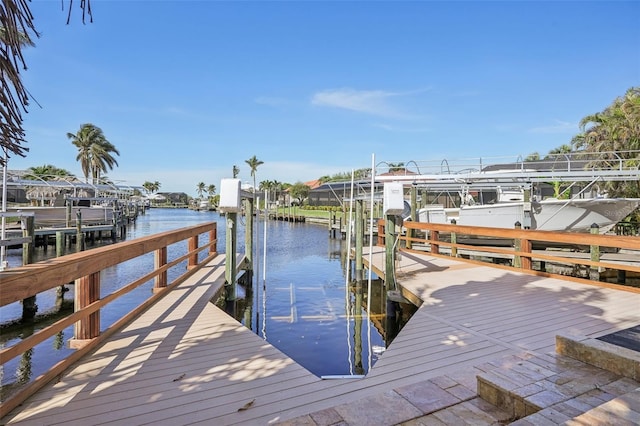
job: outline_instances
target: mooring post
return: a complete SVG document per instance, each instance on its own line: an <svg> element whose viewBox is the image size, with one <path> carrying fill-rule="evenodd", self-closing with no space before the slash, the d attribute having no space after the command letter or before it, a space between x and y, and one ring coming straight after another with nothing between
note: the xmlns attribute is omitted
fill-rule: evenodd
<svg viewBox="0 0 640 426"><path fill-rule="evenodd" d="M68 200L67 199L65 206L66 210L65 211L65 227L71 227L71 220L72 206L70 201Z"/></svg>
<svg viewBox="0 0 640 426"><path fill-rule="evenodd" d="M362 331L363 315L354 315L354 370L355 374L364 374L362 355L363 342ZM357 281L355 289L355 307L354 312L358 313L362 312L364 303L363 302L363 281Z"/></svg>
<svg viewBox="0 0 640 426"><path fill-rule="evenodd" d="M82 230L82 224L81 213L79 210L76 214L76 252L80 252L84 250L84 240Z"/></svg>
<svg viewBox="0 0 640 426"><path fill-rule="evenodd" d="M410 191L410 205L411 211L410 215L411 219L414 223L417 221L417 187L414 185L412 185ZM415 229L407 229L407 235L406 248L411 249L412 247L412 240L415 235Z"/></svg>
<svg viewBox="0 0 640 426"><path fill-rule="evenodd" d="M245 247L246 269L252 271L253 269L253 254L254 218L253 214L254 208L254 198L245 198ZM228 236L228 230L227 233Z"/></svg>
<svg viewBox="0 0 640 426"><path fill-rule="evenodd" d="M225 279L226 299L230 301L236 299L236 247L237 225L237 213L228 212L226 215L226 251L225 274ZM247 226L249 223L248 216L252 216L252 211L249 211L247 218ZM245 232L249 233L248 228Z"/></svg>
<svg viewBox="0 0 640 426"><path fill-rule="evenodd" d="M363 257L364 235L363 202L362 200L357 200L356 203L355 235L355 278L357 282L363 280L364 274Z"/></svg>
<svg viewBox="0 0 640 426"><path fill-rule="evenodd" d="M387 290L396 290L395 277L395 223L393 215L385 215L385 282Z"/></svg>
<svg viewBox="0 0 640 426"><path fill-rule="evenodd" d="M34 248L34 216L22 217L21 221L23 230L23 237L31 238L31 240L23 243L23 251L22 255L23 265L31 264L33 260ZM33 321L38 308L36 301L36 295L24 299L22 302L22 322L28 322Z"/></svg>
<svg viewBox="0 0 640 426"><path fill-rule="evenodd" d="M600 262L600 245L590 245L590 260L593 262ZM600 271L599 267L595 266L590 266L589 273L589 280L600 281ZM599 235L599 225L595 223L590 226L590 233L593 235Z"/></svg>
<svg viewBox="0 0 640 426"><path fill-rule="evenodd" d="M56 257L62 257L65 253L65 242L66 234L62 231L56 231ZM65 285L61 285L57 287L56 294L56 306L59 310L62 306L63 299L64 297L64 293L68 290Z"/></svg>

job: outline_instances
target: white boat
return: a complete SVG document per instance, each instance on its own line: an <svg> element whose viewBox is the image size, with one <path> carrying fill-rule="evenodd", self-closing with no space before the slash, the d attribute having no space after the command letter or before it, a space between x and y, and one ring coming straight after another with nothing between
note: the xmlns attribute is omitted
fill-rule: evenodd
<svg viewBox="0 0 640 426"><path fill-rule="evenodd" d="M498 203L482 205L472 204L463 205L459 208L445 208L440 205L432 205L418 210L418 222L449 223L454 219L458 225L500 228L514 228L517 221L524 228L536 230L580 232L589 232L593 224L598 224L600 233L605 233L612 229L615 225L634 211L640 204L640 198L585 198L563 199L549 198L539 201L534 198L531 202L525 202L523 194L512 191L499 192Z"/></svg>

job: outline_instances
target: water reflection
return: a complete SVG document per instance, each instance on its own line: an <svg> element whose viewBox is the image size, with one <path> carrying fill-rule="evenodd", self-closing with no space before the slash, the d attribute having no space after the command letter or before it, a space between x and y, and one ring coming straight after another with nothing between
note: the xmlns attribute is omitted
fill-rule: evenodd
<svg viewBox="0 0 640 426"><path fill-rule="evenodd" d="M254 274L247 274L237 287L237 299L229 303L222 292L216 300L216 304L264 339L318 376L365 375L415 309L410 305L389 304L383 282L372 279L371 302L367 300L369 292L367 281L346 281L346 241L330 238L326 226L261 220L256 225L256 246ZM41 374L57 362L72 354L65 341L72 335L74 330L70 327L6 364L0 373L2 394ZM214 212L196 212L188 210L152 209L127 230L127 240L210 221L218 221L218 250L225 252L224 219ZM35 325L12 329L2 328L0 346L12 345L33 332L34 327L44 327L72 309L74 285L67 285L66 291L59 287L38 296L39 318ZM101 294L107 294L138 277L140 269L153 264L153 254L103 270ZM151 294L152 281L125 296L101 312L101 325L103 329L138 305ZM2 321L20 318L20 303L0 308ZM55 255L55 251L38 249L35 253L38 261ZM17 250L9 259L15 267L20 261ZM238 252L244 252L244 238L238 238ZM169 259L183 248L174 246L169 253ZM238 236L244 235L244 224L239 220ZM265 225L267 238L266 256L263 249Z"/></svg>

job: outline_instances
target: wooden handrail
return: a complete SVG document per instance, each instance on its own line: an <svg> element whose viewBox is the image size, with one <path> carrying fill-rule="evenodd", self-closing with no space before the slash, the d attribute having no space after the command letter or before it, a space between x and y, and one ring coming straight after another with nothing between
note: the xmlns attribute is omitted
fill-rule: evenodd
<svg viewBox="0 0 640 426"><path fill-rule="evenodd" d="M23 400L43 386L47 381L67 368L74 362L161 297L212 259L217 256L217 225L216 221L171 231L69 255L0 272L0 298L2 306L69 282L76 280L76 293L81 291L78 283L84 280L88 281L90 295L82 294L75 298L83 300L82 306L77 306L74 312L15 344L0 351L0 365L4 364L73 324L81 330L81 338L76 332L76 338L87 339L84 344L76 347L76 351L3 402L0 406L0 418L6 414ZM101 298L94 293L98 290L100 273L103 269L151 252L166 252L167 246L184 240L188 240L188 248L186 253L167 263L166 257L154 263L153 269L132 282ZM166 271L184 261L188 263L188 269L171 283L160 281L163 285L154 287L154 294L101 333L99 329L99 322L82 323L98 316L100 309L127 293L155 278L166 276ZM208 244L198 247L198 235L208 232L209 238ZM206 258L198 263L198 253L208 249Z"/></svg>
<svg viewBox="0 0 640 426"><path fill-rule="evenodd" d="M18 301L42 292L70 282L76 279L107 268L186 239L209 231L216 226L215 221L199 225L161 233L137 239L118 243L82 252L75 253L36 263L7 270L0 273L0 307Z"/></svg>
<svg viewBox="0 0 640 426"><path fill-rule="evenodd" d="M514 264L511 268L538 273L540 271L532 271L532 260L575 265L580 265L594 269L602 268L630 272L640 272L640 265L634 265L582 258L570 257L559 251L533 252L532 247L532 242L539 242L571 246L594 247L606 247L618 249L640 250L640 239L633 236L605 235L596 234L529 230L452 225L405 221L402 226L407 230L420 230L425 232L425 237L418 237L413 233L408 232L399 238L405 242L410 241L412 245L421 244L428 244L430 253L438 256L443 246L450 248L453 256L458 257L460 249L514 258ZM504 239L513 241L512 247L505 247L485 245L479 246L460 243L464 235L483 238L483 237ZM378 246L384 246L384 232L385 220L378 220ZM442 235L456 235L454 241L443 240ZM551 273L544 273L549 276L567 277ZM410 251L416 251L414 246Z"/></svg>

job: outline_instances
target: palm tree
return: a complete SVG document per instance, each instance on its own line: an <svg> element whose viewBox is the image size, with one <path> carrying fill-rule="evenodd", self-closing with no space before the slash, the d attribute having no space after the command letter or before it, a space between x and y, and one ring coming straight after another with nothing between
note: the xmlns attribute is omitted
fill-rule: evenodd
<svg viewBox="0 0 640 426"><path fill-rule="evenodd" d="M625 159L629 166L637 166L639 160L636 152L640 147L640 87L632 87L621 97L615 99L613 103L603 111L584 117L580 122L581 133L572 138L572 144L578 149L591 153L597 153L602 160L591 162L587 167L609 167L608 160L612 159L617 162L620 158ZM637 197L640 193L640 180L626 182L607 182L606 186L610 195L617 196Z"/></svg>
<svg viewBox="0 0 640 426"><path fill-rule="evenodd" d="M53 179L57 177L74 177L70 172L65 169L59 168L50 164L43 164L45 165L31 167L27 169L27 173L34 176L46 181Z"/></svg>
<svg viewBox="0 0 640 426"><path fill-rule="evenodd" d="M153 183L149 181L145 181L142 185L142 186L148 194L153 192L154 185Z"/></svg>
<svg viewBox="0 0 640 426"><path fill-rule="evenodd" d="M206 191L210 199L215 195L217 189L215 185L213 184L209 184L206 189Z"/></svg>
<svg viewBox="0 0 640 426"><path fill-rule="evenodd" d="M20 74L20 68L27 69L23 54L23 48L34 45L31 36L39 37L33 22L33 18L27 2L12 0L3 0L0 34L0 42L3 46L0 50L0 61L2 65L2 77L3 83L0 92L0 114L2 121L0 128L0 145L5 153L0 158L0 165L4 166L10 152L23 157L28 149L22 144L26 143L24 129L22 125L22 110L26 111L30 96L22 81Z"/></svg>
<svg viewBox="0 0 640 426"><path fill-rule="evenodd" d="M100 177L100 173L119 165L112 154L119 155L119 152L112 143L107 140L100 128L92 124L88 123L81 126L79 131L75 134L67 132L67 136L78 149L78 153L76 160L80 162L83 173L87 182L90 175L93 182L98 181Z"/></svg>
<svg viewBox="0 0 640 426"><path fill-rule="evenodd" d="M254 156L247 160L244 161L249 165L251 173L250 173L253 179L253 192L257 191L256 190L256 171L258 167L265 163L262 161L257 159L257 158L254 154Z"/></svg>
<svg viewBox="0 0 640 426"><path fill-rule="evenodd" d="M202 198L202 196L206 189L206 185L204 182L200 182L197 184L197 188L196 190L198 194L199 197Z"/></svg>

